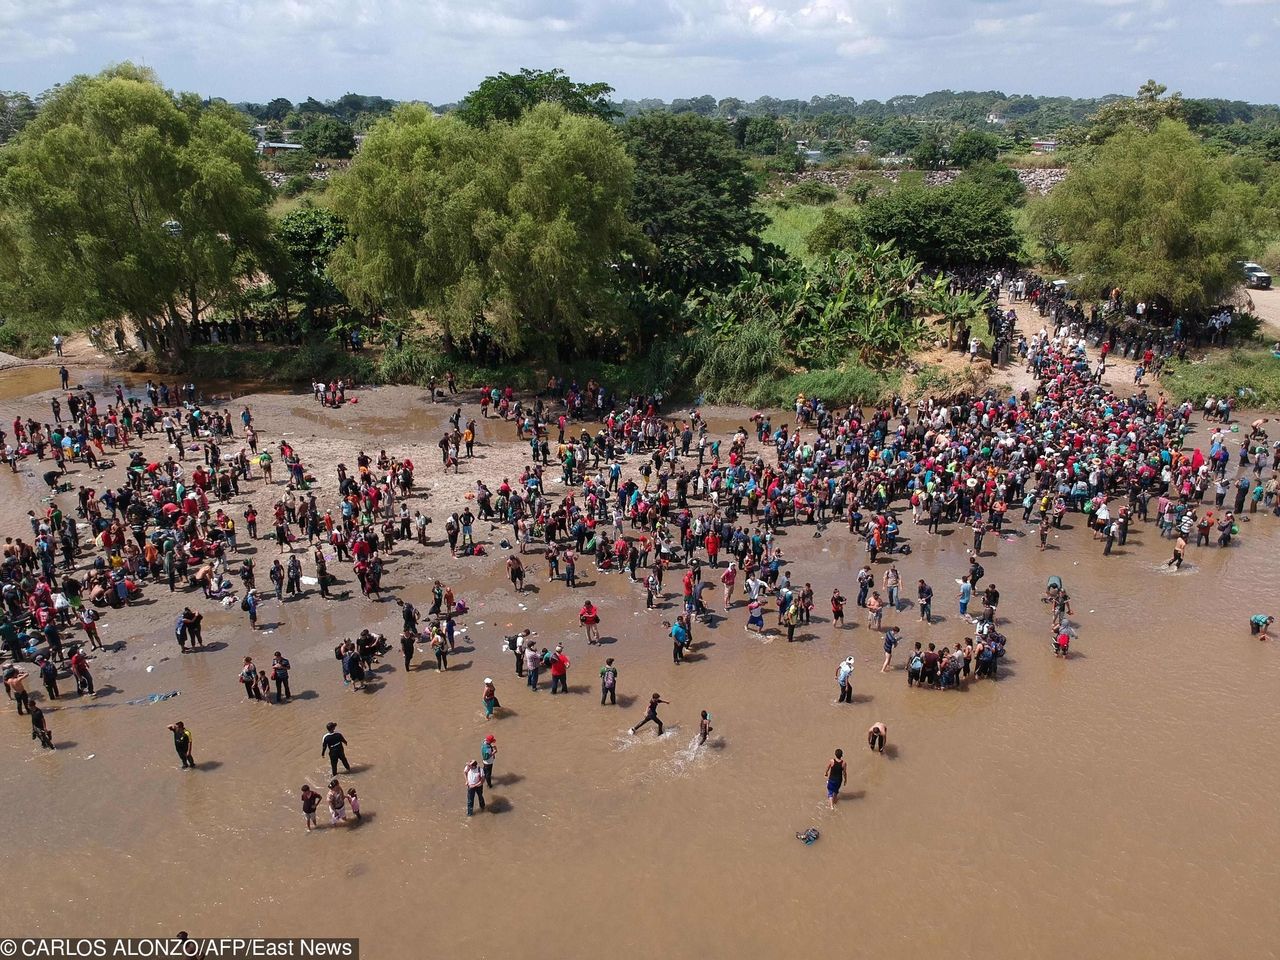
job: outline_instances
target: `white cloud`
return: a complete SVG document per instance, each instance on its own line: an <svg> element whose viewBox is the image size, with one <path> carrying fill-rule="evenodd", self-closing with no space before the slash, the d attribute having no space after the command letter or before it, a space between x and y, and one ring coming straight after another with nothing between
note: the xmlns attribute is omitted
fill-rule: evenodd
<svg viewBox="0 0 1280 960"><path fill-rule="evenodd" d="M350 90L442 102L458 98L487 74L526 66L563 67L576 78L608 80L625 96L738 95L806 96L834 91L865 99L948 87L1085 95L1131 91L1150 75L1187 94L1272 99L1280 85L1280 62L1240 38L1257 36L1257 8L1276 9L1280 0L1176 0L845 0L111 0L0 0L0 62L22 65L8 74L3 85L33 90L126 58L149 63L170 86L240 99L331 97ZM1229 76L1207 66L1226 58L1239 65Z"/></svg>

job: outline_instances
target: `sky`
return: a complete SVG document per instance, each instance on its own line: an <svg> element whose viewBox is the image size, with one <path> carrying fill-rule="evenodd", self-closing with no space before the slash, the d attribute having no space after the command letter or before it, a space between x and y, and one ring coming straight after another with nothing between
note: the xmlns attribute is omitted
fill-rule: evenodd
<svg viewBox="0 0 1280 960"><path fill-rule="evenodd" d="M563 67L575 80L609 82L619 98L698 96L797 97L837 93L862 100L948 88L1085 97L1134 92L1149 76L1188 96L1275 102L1280 96L1280 0L831 0L0 0L0 89L39 91L78 73L91 73L128 59L152 67L167 87L235 100L330 99L351 92L442 103L456 101L486 76L506 69Z"/></svg>

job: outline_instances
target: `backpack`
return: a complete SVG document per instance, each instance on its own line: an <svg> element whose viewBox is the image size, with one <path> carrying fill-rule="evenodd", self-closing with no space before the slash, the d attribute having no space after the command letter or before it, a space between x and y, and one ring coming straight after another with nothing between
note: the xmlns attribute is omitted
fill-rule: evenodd
<svg viewBox="0 0 1280 960"><path fill-rule="evenodd" d="M247 612L249 609L249 603L247 595L241 599L240 606L240 610Z"/></svg>
<svg viewBox="0 0 1280 960"><path fill-rule="evenodd" d="M909 666L911 671L921 671L923 667L923 661L921 655L915 655L911 660Z"/></svg>
<svg viewBox="0 0 1280 960"><path fill-rule="evenodd" d="M604 675L604 687L607 689L612 689L615 685L616 672L608 669Z"/></svg>
<svg viewBox="0 0 1280 960"><path fill-rule="evenodd" d="M985 575L985 570L981 564L976 564L974 569L974 573L977 580L982 579Z"/></svg>

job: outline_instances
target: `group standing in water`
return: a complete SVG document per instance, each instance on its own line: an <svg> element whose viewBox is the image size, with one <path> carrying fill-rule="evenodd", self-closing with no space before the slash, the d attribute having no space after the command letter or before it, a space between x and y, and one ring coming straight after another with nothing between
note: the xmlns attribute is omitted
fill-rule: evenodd
<svg viewBox="0 0 1280 960"><path fill-rule="evenodd" d="M1183 450L1195 407L1146 396L1117 397L1092 374L1083 341L1062 329L1031 336L1026 354L1039 386L1006 397L993 390L950 403L892 403L870 412L798 396L793 424L760 413L726 440L712 439L699 410L671 420L658 396L614 398L599 384L553 384L527 407L507 388L481 391L481 418L506 420L531 455L515 480L478 478L470 500L441 524L451 555L482 557L491 547L474 529L483 520L510 530L504 567L517 597L531 574L520 557L541 553L549 580L580 591L581 567L626 577L648 610L665 603L668 577L679 567L679 613L667 625L674 664L691 663L699 634L742 608L748 632L771 640L766 605L775 604L777 636L804 640L819 601L777 542L783 532L844 530L866 547L869 562L847 585L878 636L885 616L913 605L903 594L910 539L957 526L974 538L970 562L957 581L955 604L974 632L945 645L905 639L894 623L883 633L884 673L904 640L906 681L911 688L961 689L971 677L996 679L1006 640L996 629L1000 594L979 563L983 538L1021 522L1039 530L1041 547L1067 514L1078 513L1111 558L1133 524L1153 521L1176 542L1168 566L1181 569L1194 530L1197 546L1233 547L1245 506L1276 510L1275 465L1263 421L1253 423L1238 454L1236 480L1228 484L1232 434L1216 431L1204 452ZM52 461L49 504L31 516L33 542L10 538L4 550L4 646L16 663L49 648L38 665L52 699L62 662L90 697L95 691L88 656L62 634L78 628L100 650L94 606L124 607L148 592L200 591L209 604L240 603L251 629L258 630L260 605L330 597L330 562L349 563L361 597L376 601L396 542L427 545L428 516L409 507L418 485L410 458L357 453L354 472L338 463L336 502L321 506L312 472L288 440L267 451L248 407L237 417L200 407L193 393L147 386L145 401L117 392L102 411L94 394L74 391L52 405L54 424L14 420L10 464L32 457ZM406 673L424 645L440 674L447 674L465 601L436 580L426 618L401 597L401 647ZM563 643L537 646L527 630L505 646L529 690L569 693L570 656ZM372 692L374 664L392 648L380 634L368 630L334 648L350 690ZM238 678L250 700L292 701L289 660L276 650L268 674L246 656ZM478 426L457 408L440 443L442 470L472 469ZM20 668L8 667L3 683L43 749L57 744ZM127 481L116 489L69 488L68 466L128 457ZM497 743L487 738L464 770L469 811L483 809ZM240 557L242 520L249 540L276 544L268 593L259 592L253 560ZM330 811L360 810L336 783L346 740L330 729L324 752L331 762ZM1053 602L1052 652L1067 657L1073 633L1064 589ZM175 635L183 652L205 649L199 614L188 605L176 620ZM587 597L576 616L589 647L603 643L601 610ZM601 705L617 705L618 666L611 656L599 668ZM183 769L196 769L190 729L179 721L169 726ZM504 717L495 680L486 676L478 699L486 720ZM934 588L921 576L914 590L922 624L933 626ZM852 704L855 657L846 657L837 669L838 702ZM826 771L832 807L848 772L839 750ZM255 493L281 493L265 514L231 505ZM649 725L664 735L657 691L631 733ZM838 586L830 597L832 629L845 630L845 597ZM1212 489L1220 511L1234 486L1234 509L1215 515L1199 505ZM883 752L887 729L878 722L867 735L872 751ZM311 829L319 794L307 785L301 796ZM1264 639L1272 619L1259 613L1249 624ZM713 728L703 709L696 739L704 745ZM146 446L157 440L173 450L149 459ZM62 512L58 499L75 496L74 515ZM888 562L879 584L871 570Z"/></svg>

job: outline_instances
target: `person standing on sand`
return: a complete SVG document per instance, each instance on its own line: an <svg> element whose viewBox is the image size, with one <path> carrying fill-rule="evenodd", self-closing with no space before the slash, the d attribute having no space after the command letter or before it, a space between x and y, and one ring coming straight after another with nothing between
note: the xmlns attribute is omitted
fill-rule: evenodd
<svg viewBox="0 0 1280 960"><path fill-rule="evenodd" d="M173 734L174 747L181 761L182 769L195 769L196 765L193 758L193 739L190 730L186 728L182 720L169 725L168 730Z"/></svg>
<svg viewBox="0 0 1280 960"><path fill-rule="evenodd" d="M549 658L549 667L552 679L551 692L554 696L558 689L566 694L569 692L567 684L567 670L570 664L569 658L564 654L562 645L557 645L554 653Z"/></svg>
<svg viewBox="0 0 1280 960"><path fill-rule="evenodd" d="M598 626L600 618L598 609L589 598L581 608L579 614L579 621L585 628L587 638L589 645L595 645L599 643L599 633Z"/></svg>
<svg viewBox="0 0 1280 960"><path fill-rule="evenodd" d="M825 774L829 809L834 810L841 789L847 782L847 765L843 757L843 749L836 749L833 757L828 763Z"/></svg>

